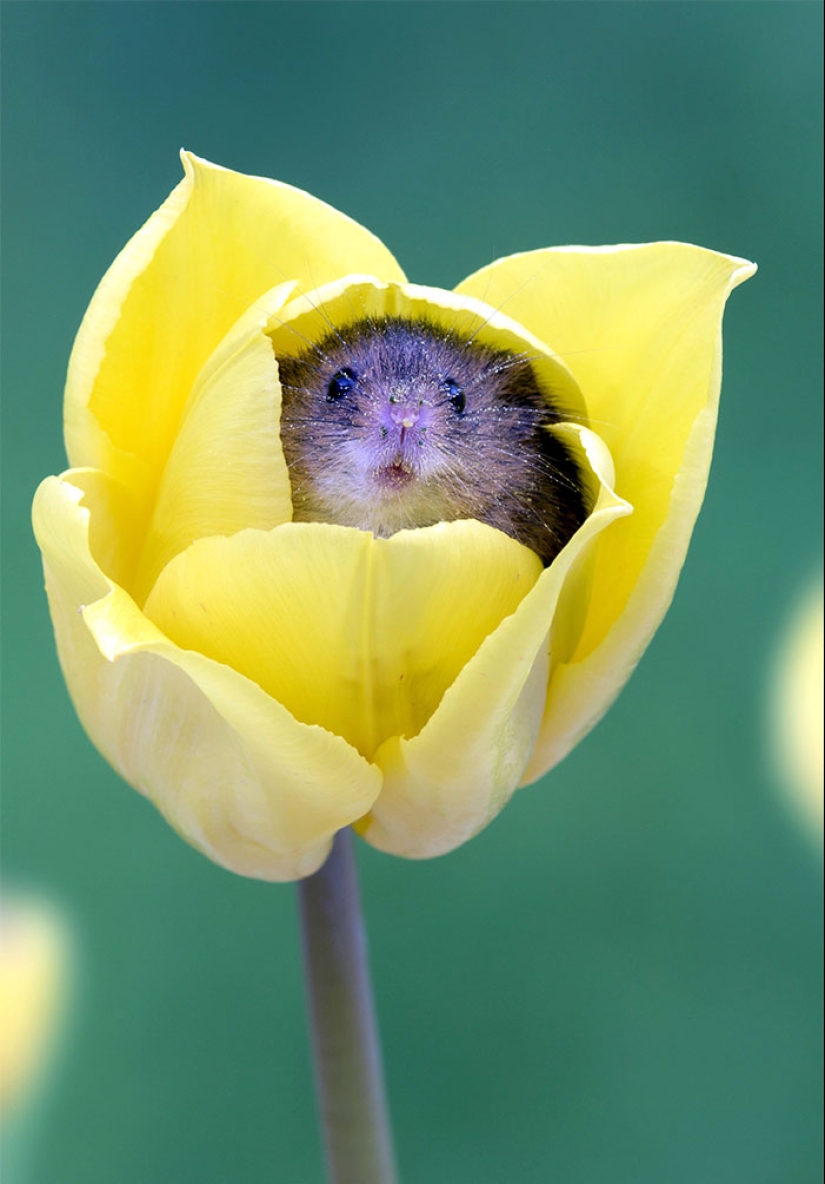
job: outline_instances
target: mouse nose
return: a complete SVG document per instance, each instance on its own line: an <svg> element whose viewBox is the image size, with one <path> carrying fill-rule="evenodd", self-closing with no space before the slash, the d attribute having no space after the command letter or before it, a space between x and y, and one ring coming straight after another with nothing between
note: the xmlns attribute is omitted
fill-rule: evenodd
<svg viewBox="0 0 825 1184"><path fill-rule="evenodd" d="M414 427L418 421L420 414L420 404L407 402L400 403L391 403L390 410L390 416L393 423L398 426L407 429Z"/></svg>

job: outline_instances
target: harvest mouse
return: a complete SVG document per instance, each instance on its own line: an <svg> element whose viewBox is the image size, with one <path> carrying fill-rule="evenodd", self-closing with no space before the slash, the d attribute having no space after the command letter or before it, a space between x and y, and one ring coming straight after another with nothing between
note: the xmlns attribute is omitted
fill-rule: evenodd
<svg viewBox="0 0 825 1184"><path fill-rule="evenodd" d="M281 440L290 475L295 520L329 522L360 528L383 538L404 529L461 519L476 519L498 529L532 549L547 566L586 518L588 511L579 466L567 446L547 429L564 415L540 386L528 356L467 340L425 319L390 316L356 320L294 356L278 358L282 391Z"/></svg>

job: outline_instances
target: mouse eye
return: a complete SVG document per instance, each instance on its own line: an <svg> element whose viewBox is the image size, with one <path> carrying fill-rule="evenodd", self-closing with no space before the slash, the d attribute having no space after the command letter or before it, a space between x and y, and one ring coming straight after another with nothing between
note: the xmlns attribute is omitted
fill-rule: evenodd
<svg viewBox="0 0 825 1184"><path fill-rule="evenodd" d="M345 368L336 372L330 382L327 391L326 397L327 401L332 402L339 400L353 390L357 380L356 375L350 368Z"/></svg>
<svg viewBox="0 0 825 1184"><path fill-rule="evenodd" d="M451 404L456 413L460 414L464 412L466 405L466 399L463 391L457 383L453 379L447 378L443 384Z"/></svg>

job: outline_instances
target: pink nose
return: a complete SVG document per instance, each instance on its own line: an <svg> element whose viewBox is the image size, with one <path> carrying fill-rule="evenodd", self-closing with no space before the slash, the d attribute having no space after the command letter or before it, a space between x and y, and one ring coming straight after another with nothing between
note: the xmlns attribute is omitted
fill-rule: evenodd
<svg viewBox="0 0 825 1184"><path fill-rule="evenodd" d="M397 404L390 407L390 415L393 423L400 427L408 429L414 427L418 420L421 409L418 406L402 405Z"/></svg>

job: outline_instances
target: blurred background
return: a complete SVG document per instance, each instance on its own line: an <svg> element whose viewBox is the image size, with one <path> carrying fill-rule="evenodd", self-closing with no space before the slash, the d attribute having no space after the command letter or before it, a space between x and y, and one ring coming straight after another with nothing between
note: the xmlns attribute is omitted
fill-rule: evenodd
<svg viewBox="0 0 825 1184"><path fill-rule="evenodd" d="M58 903L73 932L75 977L63 1037L16 1184L142 1184L158 1182L321 1184L322 1174L307 1050L294 888L235 879L189 848L99 758L77 724L59 673L28 510L37 482L64 467L60 401L69 349L88 300L109 262L180 178L179 146L245 172L278 177L324 198L379 234L414 281L448 287L498 255L554 244L683 239L757 260L760 274L732 297L727 315L721 421L709 491L672 610L623 696L598 729L539 785L522 791L494 825L452 856L413 864L358 847L400 1163L406 1184L810 1184L820 1178L821 845L784 788L785 771L770 742L770 679L792 615L821 569L821 6L813 3L41 3L3 5L4 767L5 874L8 892L36 891Z"/></svg>

